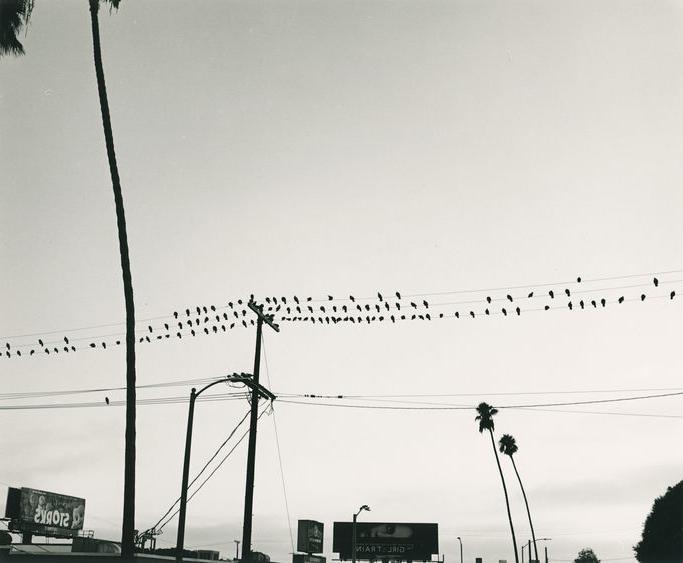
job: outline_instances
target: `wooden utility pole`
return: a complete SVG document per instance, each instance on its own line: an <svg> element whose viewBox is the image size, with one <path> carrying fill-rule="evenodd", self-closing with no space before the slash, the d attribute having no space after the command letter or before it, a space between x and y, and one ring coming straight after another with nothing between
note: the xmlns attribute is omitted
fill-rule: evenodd
<svg viewBox="0 0 683 563"><path fill-rule="evenodd" d="M264 314L262 305L258 305L251 299L247 305L257 316L257 325L256 344L253 377L254 386L252 388L250 426L248 448L247 467L244 512L242 544L242 562L250 562L252 551L251 547L252 529L253 501L256 445L259 394L259 378L262 329L263 322L279 333L279 328L271 314Z"/></svg>

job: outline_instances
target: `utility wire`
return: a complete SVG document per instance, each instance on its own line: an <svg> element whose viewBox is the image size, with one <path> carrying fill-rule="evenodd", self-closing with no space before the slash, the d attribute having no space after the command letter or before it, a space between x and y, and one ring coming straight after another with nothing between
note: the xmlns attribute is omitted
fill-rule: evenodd
<svg viewBox="0 0 683 563"><path fill-rule="evenodd" d="M241 436L239 439L223 458L220 462L192 494L188 497L187 502L189 502L203 487L222 465L235 450L248 434L249 430L247 429ZM179 512L179 508L156 530L161 531ZM268 405L267 404L257 418L258 421L268 410Z"/></svg>
<svg viewBox="0 0 683 563"><path fill-rule="evenodd" d="M292 527L285 481L281 451L274 408L273 410L272 417L276 441L276 445L279 463L285 505L292 553L295 552ZM262 339L263 355L269 389L271 387L271 383L269 375L269 370L266 349L265 339Z"/></svg>
<svg viewBox="0 0 683 563"><path fill-rule="evenodd" d="M483 293L487 292L561 286L565 286L580 283L585 284L604 281L611 281L651 276L656 276L682 273L683 269L674 269L651 272L582 279L548 282L470 289L433 292L418 292L404 295L405 298L419 298L450 295ZM46 331L5 335L0 336L1 340L8 340L14 338L26 338L46 335L63 334L103 328L123 326L124 321L91 325ZM148 317L135 320L137 324L148 323L156 320L175 319L179 317L178 312L187 308L181 307L173 314ZM328 301L347 301L351 299L328 299L314 299L310 298L305 302L316 303ZM229 306L211 306L211 313L205 313L211 316L218 311L226 310ZM358 297L353 300L363 301L374 300L375 296L370 297ZM105 337L120 336L124 333L107 334ZM136 328L136 331L144 331L145 327ZM624 286L627 287L635 287L648 284L639 284L635 286ZM198 316L205 316L201 312ZM616 288L604 288L603 290Z"/></svg>
<svg viewBox="0 0 683 563"><path fill-rule="evenodd" d="M217 449L210 459L206 462L202 468L189 484L188 489L193 485L195 481L199 478L209 465L217 456L222 449L232 437L246 419L250 413L248 410L244 416L231 431L227 437ZM156 528L166 517L180 501L182 497L178 497L165 513L151 528Z"/></svg>

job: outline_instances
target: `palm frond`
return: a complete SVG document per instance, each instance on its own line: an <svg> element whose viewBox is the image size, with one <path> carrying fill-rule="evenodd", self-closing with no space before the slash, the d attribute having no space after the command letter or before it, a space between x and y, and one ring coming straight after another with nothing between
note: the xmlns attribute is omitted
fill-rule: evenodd
<svg viewBox="0 0 683 563"><path fill-rule="evenodd" d="M33 7L33 0L0 0L0 56L9 54L17 56L24 54L24 49L22 44L18 37L22 30L27 27Z"/></svg>
<svg viewBox="0 0 683 563"><path fill-rule="evenodd" d="M481 433L485 430L489 430L493 431L495 428L494 424L493 417L498 411L485 402L481 402L476 408L478 415L475 419L475 421L479 421L479 432Z"/></svg>

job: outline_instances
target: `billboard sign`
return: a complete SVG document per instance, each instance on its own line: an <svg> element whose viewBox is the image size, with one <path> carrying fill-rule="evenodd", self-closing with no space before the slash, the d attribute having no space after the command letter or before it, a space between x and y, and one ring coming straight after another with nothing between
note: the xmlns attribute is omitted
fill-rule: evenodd
<svg viewBox="0 0 683 563"><path fill-rule="evenodd" d="M318 553L322 553L323 549L323 544L324 524L313 520L298 520L297 550L309 554Z"/></svg>
<svg viewBox="0 0 683 563"><path fill-rule="evenodd" d="M386 559L412 561L430 561L432 554L438 554L438 524L432 523L381 523L357 522L356 527L356 559L365 560ZM333 530L333 552L338 553L341 559L352 559L353 527L353 522L335 522Z"/></svg>
<svg viewBox="0 0 683 563"><path fill-rule="evenodd" d="M83 528L85 500L81 498L29 488L9 488L6 516L12 519L12 526L15 531L28 532L53 536L74 536Z"/></svg>

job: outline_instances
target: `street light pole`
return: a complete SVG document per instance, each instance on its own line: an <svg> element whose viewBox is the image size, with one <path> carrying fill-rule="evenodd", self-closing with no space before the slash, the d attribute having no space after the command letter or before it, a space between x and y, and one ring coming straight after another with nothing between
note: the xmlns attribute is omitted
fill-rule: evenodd
<svg viewBox="0 0 683 563"><path fill-rule="evenodd" d="M357 534L356 527L357 517L363 510L370 511L370 508L366 505L362 505L357 512L353 515L352 532L352 563L356 563L357 539Z"/></svg>
<svg viewBox="0 0 683 563"><path fill-rule="evenodd" d="M211 387L220 383L229 382L240 382L251 388L257 395L257 402L259 393L260 394L274 401L275 396L256 382L253 381L251 375L242 373L244 374L233 374L209 383L197 392L195 388L191 389L188 415L188 419L184 457L180 502L176 549L176 561L181 562L183 558L186 514L187 497L191 448L193 423L195 403L199 395Z"/></svg>
<svg viewBox="0 0 683 563"><path fill-rule="evenodd" d="M460 544L460 563L463 563L463 547L461 537L458 536L457 538Z"/></svg>

